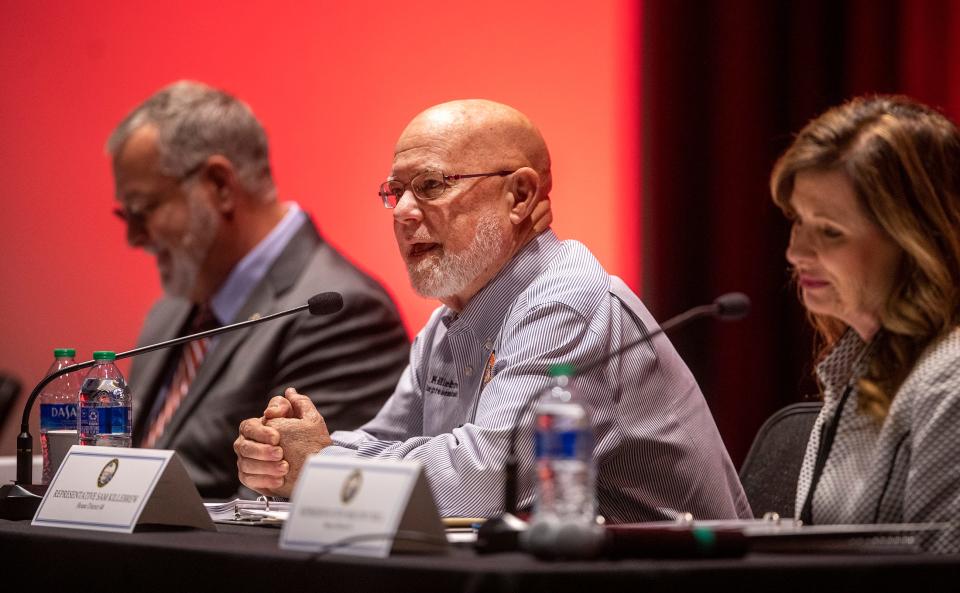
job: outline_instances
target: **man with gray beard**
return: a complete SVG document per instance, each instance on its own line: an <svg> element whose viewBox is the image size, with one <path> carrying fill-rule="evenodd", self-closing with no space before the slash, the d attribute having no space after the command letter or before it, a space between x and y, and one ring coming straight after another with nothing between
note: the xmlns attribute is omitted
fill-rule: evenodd
<svg viewBox="0 0 960 593"><path fill-rule="evenodd" d="M292 315L254 329L243 330L135 358L129 379L134 396L133 439L135 446L176 449L203 497L230 497L240 489L232 447L238 421L260 411L264 397L292 383L309 390L318 409L341 426L357 427L371 418L391 393L408 355L408 341L395 307L381 287L349 263L321 238L311 219L293 202L279 202L271 173L266 134L248 106L228 94L199 83L183 81L163 88L134 110L120 123L108 141L116 187L117 215L125 224L128 243L155 256L164 293L147 317L138 343L147 344L299 306L318 291L339 291L344 297L344 309L335 316Z"/></svg>
<svg viewBox="0 0 960 593"><path fill-rule="evenodd" d="M609 362L573 378L573 386L589 403L595 442L599 512L612 522L666 519L687 511L699 519L750 517L750 508L697 384L665 336L621 355L616 350L658 327L639 300L620 280L609 275L581 243L559 240L549 227L550 157L540 133L525 116L511 107L481 99L438 104L415 117L398 139L391 173L378 192L385 206L393 211L395 237L415 290L442 303L415 340L408 365L390 399L373 420L357 430L328 432L327 421L306 396L291 388L271 399L262 417L244 420L235 444L241 482L267 495L289 496L308 455L420 460L442 516L493 516L503 511L502 468L517 411L528 399L549 386L548 368L561 362L583 367L609 357ZM525 420L519 438L520 508L529 508L533 495L533 426Z"/></svg>

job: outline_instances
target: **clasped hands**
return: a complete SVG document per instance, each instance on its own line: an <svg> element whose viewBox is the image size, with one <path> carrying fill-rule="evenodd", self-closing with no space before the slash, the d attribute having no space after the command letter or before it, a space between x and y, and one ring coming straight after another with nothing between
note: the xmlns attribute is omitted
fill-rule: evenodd
<svg viewBox="0 0 960 593"><path fill-rule="evenodd" d="M332 443L324 420L310 399L306 396L298 393L295 388L287 388L282 396L272 397L262 417L245 419L240 425L240 433L233 446L236 453L239 479L246 487L266 495L289 497L306 459Z"/></svg>

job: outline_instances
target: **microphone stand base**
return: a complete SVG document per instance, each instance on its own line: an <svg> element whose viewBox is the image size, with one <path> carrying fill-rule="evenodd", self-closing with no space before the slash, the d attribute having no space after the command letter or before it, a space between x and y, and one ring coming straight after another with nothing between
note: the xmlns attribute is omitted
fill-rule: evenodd
<svg viewBox="0 0 960 593"><path fill-rule="evenodd" d="M520 547L519 542L519 537L521 533L527 530L527 523L510 513L506 513L501 516L489 519L481 526L477 533L477 541L475 547L478 553L482 554L518 551Z"/></svg>
<svg viewBox="0 0 960 593"><path fill-rule="evenodd" d="M47 489L47 485L34 485L9 483L0 487L0 518L8 520L24 520L33 518Z"/></svg>

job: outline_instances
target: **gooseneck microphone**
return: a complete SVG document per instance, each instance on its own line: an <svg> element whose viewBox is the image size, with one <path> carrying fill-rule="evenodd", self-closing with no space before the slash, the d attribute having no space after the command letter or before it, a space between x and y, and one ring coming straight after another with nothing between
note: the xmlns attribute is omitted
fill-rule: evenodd
<svg viewBox="0 0 960 593"><path fill-rule="evenodd" d="M535 393L530 395L517 412L510 434L508 453L504 463L504 515L487 520L478 531L477 550L486 553L513 550L517 549L519 532L525 530L525 523L517 517L518 463L516 452L517 440L521 421L533 403L539 399L540 393ZM654 331L646 334L611 353L598 359L583 367L576 370L576 375L583 375L607 363L614 358L650 341L659 335L678 328L703 317L712 317L726 321L734 321L746 317L750 308L750 298L738 291L721 295L709 304L695 307L671 318Z"/></svg>
<svg viewBox="0 0 960 593"><path fill-rule="evenodd" d="M287 310L261 317L255 317L248 320L134 349L116 354L116 361L206 338L258 324L307 310L313 315L325 315L335 313L343 308L343 299L341 294L334 292L324 292L311 297L306 304ZM33 439L29 431L29 419L33 404L44 387L57 378L68 373L92 367L96 361L90 360L65 367L45 377L32 391L24 407L21 425L21 431L17 438L17 455L16 486L32 485L32 467ZM1 504L10 493L4 491Z"/></svg>

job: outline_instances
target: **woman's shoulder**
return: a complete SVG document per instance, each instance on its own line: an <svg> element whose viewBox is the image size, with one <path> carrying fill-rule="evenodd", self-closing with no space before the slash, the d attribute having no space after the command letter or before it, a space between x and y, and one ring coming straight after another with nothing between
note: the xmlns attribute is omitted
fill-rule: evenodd
<svg viewBox="0 0 960 593"><path fill-rule="evenodd" d="M931 344L921 356L899 390L897 400L904 396L911 399L918 398L924 399L933 397L942 403L944 398L951 398L960 403L960 326Z"/></svg>
<svg viewBox="0 0 960 593"><path fill-rule="evenodd" d="M919 359L912 374L916 373L936 379L960 375L960 336L960 328L959 326L930 345Z"/></svg>

